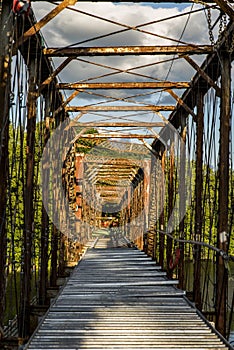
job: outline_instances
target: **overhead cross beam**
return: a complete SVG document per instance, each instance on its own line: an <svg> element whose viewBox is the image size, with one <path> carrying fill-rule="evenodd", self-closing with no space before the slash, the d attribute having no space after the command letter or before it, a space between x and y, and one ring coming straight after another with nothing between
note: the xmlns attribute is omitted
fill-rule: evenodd
<svg viewBox="0 0 234 350"><path fill-rule="evenodd" d="M188 82L167 82L162 81L158 82L124 82L92 83L63 83L57 84L57 88L65 90L66 89L70 90L73 89L173 89L171 88L180 89L185 89L190 87L190 83Z"/></svg>
<svg viewBox="0 0 234 350"><path fill-rule="evenodd" d="M56 48L45 48L43 51L44 54L48 56L59 57L68 57L93 56L105 56L112 55L110 56L135 55L164 55L187 54L207 54L214 51L212 45L181 45L167 46L159 45L157 46L141 46L101 47L88 47Z"/></svg>
<svg viewBox="0 0 234 350"><path fill-rule="evenodd" d="M126 111L153 111L157 112L162 111L172 111L176 108L173 106L167 105L163 106L147 105L138 106L134 105L130 106L95 106L91 105L93 106L74 106L66 107L66 111L69 112L83 112L104 111L109 111L113 112Z"/></svg>
<svg viewBox="0 0 234 350"><path fill-rule="evenodd" d="M107 122L104 121L100 122L94 122L80 123L74 122L74 126L83 127L93 128L98 127L144 127L142 128L149 127L164 127L166 124L163 122L119 122ZM73 122L72 121L69 125L69 126L73 126Z"/></svg>
<svg viewBox="0 0 234 350"><path fill-rule="evenodd" d="M79 137L82 138L95 139L104 138L117 138L134 139L149 138L154 139L155 137L154 135L146 134L134 134L108 133L101 133L99 134L84 134Z"/></svg>

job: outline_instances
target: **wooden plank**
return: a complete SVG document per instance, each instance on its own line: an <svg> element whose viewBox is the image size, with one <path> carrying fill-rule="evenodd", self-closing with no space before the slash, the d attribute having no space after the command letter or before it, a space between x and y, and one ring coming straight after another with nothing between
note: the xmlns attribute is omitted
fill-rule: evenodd
<svg viewBox="0 0 234 350"><path fill-rule="evenodd" d="M184 292L172 286L178 281L168 280L155 263L143 253L131 248L101 248L107 244L111 245L111 238L104 238L95 243L95 248L87 251L82 260L73 272L70 278L25 349L30 350L54 349L58 350L89 349L127 349L131 350L167 349L220 349L229 349L204 322L184 297Z"/></svg>

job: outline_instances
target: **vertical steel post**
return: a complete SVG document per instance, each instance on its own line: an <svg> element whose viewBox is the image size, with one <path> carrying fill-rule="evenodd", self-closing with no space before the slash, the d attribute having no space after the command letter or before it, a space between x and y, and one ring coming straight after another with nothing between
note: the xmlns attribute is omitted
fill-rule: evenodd
<svg viewBox="0 0 234 350"><path fill-rule="evenodd" d="M171 140L170 149L170 161L169 165L168 182L168 214L167 212L168 218L168 222L171 218L171 216L173 211L174 191L174 174L175 158L174 147L175 145L174 140L174 136L175 135L171 134L171 137L170 142ZM172 278L172 272L169 267L172 253L172 238L168 237L167 238L166 252L167 256L167 272L168 278Z"/></svg>
<svg viewBox="0 0 234 350"><path fill-rule="evenodd" d="M6 215L7 193L8 162L8 144L9 122L9 111L10 103L9 105L10 87L10 57L12 37L11 39L12 16L10 17L12 2L8 0L0 3L0 28L1 32L0 49L0 104L1 108L0 121L0 194L0 269L0 326L2 329L5 306L5 286L6 282L5 277L6 253L6 241L7 237L6 226Z"/></svg>
<svg viewBox="0 0 234 350"><path fill-rule="evenodd" d="M196 136L196 171L195 194L195 228L194 226L195 235L194 240L200 242L202 239L202 231L203 211L202 206L203 184L203 139L204 123L203 100L203 94L200 92L198 92L197 97L197 113ZM201 245L194 245L194 270L193 291L193 295L195 304L198 309L202 310L201 291Z"/></svg>
<svg viewBox="0 0 234 350"><path fill-rule="evenodd" d="M166 154L165 147L162 146L161 153L161 164L160 179L161 177L160 184L159 194L160 198L160 203L159 207L160 207L159 225L159 229L163 231L164 231L164 219L165 221L164 212L164 194L165 188L164 190L165 183L164 185L165 179L165 158ZM159 261L159 265L163 267L164 265L164 258L165 240L165 236L162 232L159 235Z"/></svg>
<svg viewBox="0 0 234 350"><path fill-rule="evenodd" d="M229 183L229 154L230 132L231 108L231 70L230 55L227 51L220 54L221 58L221 94L220 127L220 137L219 160L219 169L218 173L219 179L219 190L218 213L218 229L217 244L219 248L226 252L227 250L227 237L229 229L228 216L228 205ZM228 275L223 257L219 256L217 258L216 289L216 328L222 335L226 336L226 318L227 296Z"/></svg>
<svg viewBox="0 0 234 350"><path fill-rule="evenodd" d="M42 209L41 232L41 247L40 266L39 289L39 304L44 306L47 302L46 292L48 285L48 256L49 234L49 218L43 204ZM44 131L44 148L50 136L50 119L49 115L50 111L50 91L49 89L45 95L45 119L44 124L45 122ZM41 174L43 182L48 184L49 182L50 166L48 158L47 161L42 165L43 169L43 173ZM48 202L49 198L49 193L50 189L48 187L48 192L44 191L43 196L45 197L42 199Z"/></svg>
<svg viewBox="0 0 234 350"><path fill-rule="evenodd" d="M31 289L31 281L32 249L33 230L34 222L33 197L34 189L34 185L35 141L36 117L37 113L36 102L37 104L36 83L36 64L35 60L31 60L28 67L29 71L29 87L27 101L27 139L26 162L26 179L24 195L24 234L23 257L21 295L20 314L19 335L22 339L28 336L30 332L30 311Z"/></svg>
<svg viewBox="0 0 234 350"><path fill-rule="evenodd" d="M185 239L185 230L184 219L186 204L186 180L185 182L186 174L186 134L187 130L186 121L186 116L182 113L180 117L181 128L180 135L181 139L180 146L180 162L179 175L180 173L179 180L179 191L180 195L179 202L179 215L180 219L179 228L180 238ZM184 252L185 250L184 243L180 243L180 257L178 269L179 288L183 289L185 288L184 283Z"/></svg>
<svg viewBox="0 0 234 350"><path fill-rule="evenodd" d="M75 166L75 172L76 184L75 188L76 202L76 233L79 238L81 235L82 213L83 203L83 188L84 168L84 154L82 153L76 153Z"/></svg>
<svg viewBox="0 0 234 350"><path fill-rule="evenodd" d="M58 272L58 245L59 237L60 233L55 224L52 224L51 241L51 262L50 281L50 285L54 288L56 285L57 278ZM59 199L58 187L57 182L58 180L52 182L52 196L53 206L52 204L53 212L53 220L56 224L59 222L61 207L60 208L61 203ZM62 173L62 169L59 169L59 165L57 161L57 156L61 157L60 148L60 140L55 140L54 148L56 152L54 151L52 155L52 166L54 167L53 171L56 171ZM51 94L51 99L53 102L51 110L53 113L56 108L56 92L53 87ZM57 114L55 121L55 128L59 126L61 119L61 114Z"/></svg>

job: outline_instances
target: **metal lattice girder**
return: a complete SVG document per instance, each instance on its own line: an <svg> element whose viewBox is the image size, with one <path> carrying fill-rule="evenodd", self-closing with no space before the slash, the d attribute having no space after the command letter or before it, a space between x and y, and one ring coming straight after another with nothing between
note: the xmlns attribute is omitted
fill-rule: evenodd
<svg viewBox="0 0 234 350"><path fill-rule="evenodd" d="M66 111L69 112L81 112L102 111L109 111L113 112L117 111L157 111L155 112L162 111L172 111L176 108L175 107L170 105L161 106L149 105L139 106L134 105L130 106L74 106L66 107Z"/></svg>
<svg viewBox="0 0 234 350"><path fill-rule="evenodd" d="M214 51L212 45L178 45L168 46L158 45L156 46L138 46L104 47L93 47L59 48L45 48L43 51L44 54L48 56L59 57L64 57L92 56L127 55L164 55L187 54L207 54Z"/></svg>
<svg viewBox="0 0 234 350"><path fill-rule="evenodd" d="M190 83L188 82L167 82L162 81L160 82L119 82L97 83L61 83L57 84L57 88L65 90L66 88L67 90L76 89L173 89L171 88L180 89L185 89L190 87Z"/></svg>

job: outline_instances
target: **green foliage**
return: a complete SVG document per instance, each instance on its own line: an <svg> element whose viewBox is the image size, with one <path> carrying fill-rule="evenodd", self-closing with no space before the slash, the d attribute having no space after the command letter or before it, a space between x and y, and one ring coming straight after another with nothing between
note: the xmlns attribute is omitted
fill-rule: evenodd
<svg viewBox="0 0 234 350"><path fill-rule="evenodd" d="M26 159L27 146L26 143L26 131L19 126L15 127L10 123L9 130L9 167L8 190L8 198L6 218L7 228L7 267L6 272L7 276L6 305L5 322L13 318L18 311L20 292L20 285L24 235L24 196L28 194L25 193ZM39 164L42 152L42 140L44 123L37 123L35 134L35 153L34 176L34 192L33 196L34 208L34 226L32 248L32 297L36 295L36 288L38 276L40 249L41 223L42 207L42 200L40 191L38 186L40 177L39 170Z"/></svg>

